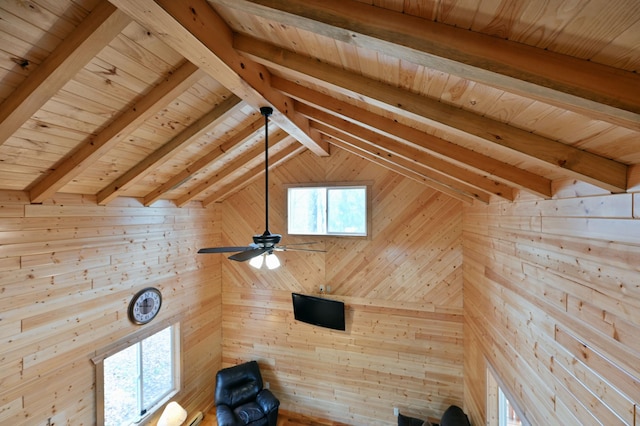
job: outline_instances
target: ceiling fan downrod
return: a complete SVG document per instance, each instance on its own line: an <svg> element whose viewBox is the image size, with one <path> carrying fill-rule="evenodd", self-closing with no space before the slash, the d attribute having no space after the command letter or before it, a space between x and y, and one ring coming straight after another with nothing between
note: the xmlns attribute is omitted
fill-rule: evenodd
<svg viewBox="0 0 640 426"><path fill-rule="evenodd" d="M273 112L273 108L268 106L259 107L261 113L265 118L265 231L261 236L254 236L254 242L266 243L271 246L276 244L280 241L281 237L279 234L271 234L269 230L269 189L268 170L269 166L268 159L268 136L269 138L268 128L269 118ZM255 239L258 237L258 240Z"/></svg>

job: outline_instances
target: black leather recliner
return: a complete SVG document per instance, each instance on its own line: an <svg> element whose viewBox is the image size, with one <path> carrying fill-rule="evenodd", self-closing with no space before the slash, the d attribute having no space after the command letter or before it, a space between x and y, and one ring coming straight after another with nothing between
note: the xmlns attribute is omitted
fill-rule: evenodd
<svg viewBox="0 0 640 426"><path fill-rule="evenodd" d="M218 426L276 426L277 419L280 402L268 389L263 389L263 382L257 361L251 361L238 365L220 370L216 376L215 404Z"/></svg>

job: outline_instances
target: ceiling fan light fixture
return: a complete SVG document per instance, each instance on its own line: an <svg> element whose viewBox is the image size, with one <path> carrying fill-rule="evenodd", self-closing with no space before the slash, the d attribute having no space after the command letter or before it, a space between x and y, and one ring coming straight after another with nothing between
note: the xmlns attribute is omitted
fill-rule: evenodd
<svg viewBox="0 0 640 426"><path fill-rule="evenodd" d="M251 258L249 262L249 265L257 269L262 269L263 266L270 270L276 269L281 266L279 259L274 253L265 253L258 256Z"/></svg>

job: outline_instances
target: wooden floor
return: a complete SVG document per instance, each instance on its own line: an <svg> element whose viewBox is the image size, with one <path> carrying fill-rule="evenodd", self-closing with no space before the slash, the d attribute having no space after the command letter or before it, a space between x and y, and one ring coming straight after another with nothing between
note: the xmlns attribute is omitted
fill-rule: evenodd
<svg viewBox="0 0 640 426"><path fill-rule="evenodd" d="M305 416L302 415L281 410L279 413L277 426L350 426L347 424L328 420ZM217 426L217 423L215 413L215 407L206 414L201 426Z"/></svg>

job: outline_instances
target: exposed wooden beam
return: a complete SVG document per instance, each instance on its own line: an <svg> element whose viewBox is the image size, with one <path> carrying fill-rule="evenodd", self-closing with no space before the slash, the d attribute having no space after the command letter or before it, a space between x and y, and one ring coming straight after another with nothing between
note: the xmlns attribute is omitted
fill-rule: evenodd
<svg viewBox="0 0 640 426"><path fill-rule="evenodd" d="M313 105L332 114L351 122L377 130L380 134L386 134L414 145L429 152L434 153L445 159L453 160L454 163L473 167L473 169L496 178L510 185L526 189L531 192L547 197L551 197L551 181L544 178L460 146L427 134L416 129L367 111L283 79L273 78L274 86L307 104Z"/></svg>
<svg viewBox="0 0 640 426"><path fill-rule="evenodd" d="M384 136L340 118L305 105L301 105L298 110L311 119L323 124L313 124L322 133L344 141L358 148L420 174L430 179L478 198L481 191L511 201L515 200L513 188L452 164L415 147Z"/></svg>
<svg viewBox="0 0 640 426"><path fill-rule="evenodd" d="M232 174L237 172L240 169L245 168L247 163L261 156L264 156L264 144L261 143L252 148L241 155L225 166L223 170L209 177L196 186L192 188L185 194L179 197L176 201L176 205L182 207L196 197ZM288 135L280 133L274 135L270 135L268 148L270 148L278 144L287 139Z"/></svg>
<svg viewBox="0 0 640 426"><path fill-rule="evenodd" d="M273 89L270 84L270 72L263 66L239 54L232 46L232 34L230 28L205 0L193 0L189 2L169 0L109 0L115 5L148 29L154 32L161 40L201 68L228 89L249 104L256 108L270 103L275 110L271 120L319 156L329 156L328 143L314 139L314 135L310 133L308 120L295 112L292 100L285 95Z"/></svg>
<svg viewBox="0 0 640 426"><path fill-rule="evenodd" d="M212 2L299 28L363 48L381 52L432 69L475 81L555 105L599 119L640 131L640 78L638 74L499 38L377 7L359 1L339 0L211 0Z"/></svg>
<svg viewBox="0 0 640 426"><path fill-rule="evenodd" d="M64 39L57 47L7 98L0 106L0 145L1 145L87 64L94 57L131 22L130 18L107 2L101 2L96 7L69 36Z"/></svg>
<svg viewBox="0 0 640 426"><path fill-rule="evenodd" d="M236 181L219 189L202 201L203 206L207 206L215 202L223 201L227 197L240 190L264 175L264 166L260 165L252 168L245 173L240 181ZM308 149L296 143L292 144L270 157L269 164L269 170L285 163L290 159L298 155Z"/></svg>
<svg viewBox="0 0 640 426"><path fill-rule="evenodd" d="M410 161L403 158L388 157L374 146L367 143L356 138L323 125L314 124L325 136L329 142L354 154L367 159L383 167L419 182L459 200L468 203L473 203L473 200L479 200L486 204L490 203L490 196L482 191L478 191L474 188L456 181L445 175L426 169L419 170Z"/></svg>
<svg viewBox="0 0 640 426"><path fill-rule="evenodd" d="M167 192L181 185L190 179L194 174L203 169L216 160L243 143L248 138L259 130L264 128L264 119L261 117L258 118L212 150L185 168L166 182L153 190L144 197L144 205L148 206L155 202Z"/></svg>
<svg viewBox="0 0 640 426"><path fill-rule="evenodd" d="M336 89L343 94L364 99L386 109L390 109L398 114L425 121L433 126L448 130L454 129L481 140L485 144L498 145L527 155L557 167L565 169L575 178L591 183L613 192L624 192L627 188L626 177L627 173L626 165L544 137L453 106L442 103L399 88L339 69L335 67L269 45L265 43L238 37L238 46L253 57L268 61L271 66L295 71L310 77L319 84Z"/></svg>
<svg viewBox="0 0 640 426"><path fill-rule="evenodd" d="M424 184L443 193L468 204L473 204L475 198L465 193L460 192L436 181L434 181L409 169L404 168L394 163L386 161L382 158L368 152L370 151L362 150L341 140L328 135L324 135L328 142L355 155L359 156L372 162L382 167L395 172L401 175L411 179L419 183Z"/></svg>
<svg viewBox="0 0 640 426"><path fill-rule="evenodd" d="M187 62L168 76L159 84L137 102L123 112L97 135L92 136L60 164L56 166L55 170L38 182L29 190L32 203L39 203L51 197L62 187L89 167L97 160L159 110L164 107L196 82L203 76L195 65Z"/></svg>
<svg viewBox="0 0 640 426"><path fill-rule="evenodd" d="M228 113L232 112L241 101L238 97L232 95L189 126L165 144L146 157L144 159L108 185L97 194L97 203L101 205L107 204L114 199L121 193L144 177L153 169L158 167L167 161L177 152L191 142L201 137L213 127L227 118Z"/></svg>

